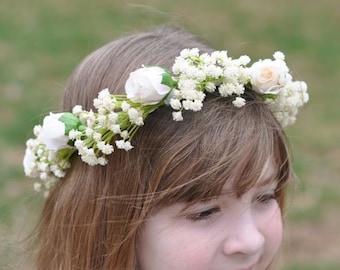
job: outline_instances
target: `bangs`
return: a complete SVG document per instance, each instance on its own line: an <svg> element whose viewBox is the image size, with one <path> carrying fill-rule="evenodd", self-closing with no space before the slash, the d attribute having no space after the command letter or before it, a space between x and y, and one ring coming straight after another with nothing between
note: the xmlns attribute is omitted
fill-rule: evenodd
<svg viewBox="0 0 340 270"><path fill-rule="evenodd" d="M192 204L210 200L220 195L225 184L230 180L230 196L240 197L256 185L264 185L276 180L278 194L290 177L291 171L288 150L286 140L281 128L267 107L261 102L255 101L249 102L242 108L232 108L226 109L226 98L215 98L207 100L201 113L194 113L189 117L184 114L184 119L189 118L187 122L180 123L180 135L173 136L171 140L166 143L161 151L162 155L159 160L166 158L165 168L157 192L160 196L155 205L165 206L181 202ZM273 174L265 179L260 178L262 172L268 162L273 166ZM176 142L181 148L171 148L171 144ZM190 120L193 124L187 127Z"/></svg>

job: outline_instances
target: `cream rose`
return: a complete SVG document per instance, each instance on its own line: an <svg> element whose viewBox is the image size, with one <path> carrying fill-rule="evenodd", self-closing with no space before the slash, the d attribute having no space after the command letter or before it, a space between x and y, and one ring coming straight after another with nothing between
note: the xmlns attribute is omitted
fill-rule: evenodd
<svg viewBox="0 0 340 270"><path fill-rule="evenodd" d="M127 98L136 103L140 103L146 105L156 104L157 103L164 98L164 96L172 89L168 86L163 84L162 85L163 75L166 71L159 67L143 67L131 73L125 85L125 89L127 96Z"/></svg>
<svg viewBox="0 0 340 270"><path fill-rule="evenodd" d="M261 60L253 64L250 69L251 73L251 83L253 87L253 90L262 94L278 94L280 88L288 83L291 79L288 68L283 60L278 59L276 60L264 59L266 60Z"/></svg>
<svg viewBox="0 0 340 270"><path fill-rule="evenodd" d="M65 125L63 122L59 121L59 118L64 114L62 113L55 114L51 113L50 114L44 118L42 127L39 134L37 138L46 145L47 149L52 150L57 150L68 147L67 142L69 141L69 137L65 135Z"/></svg>

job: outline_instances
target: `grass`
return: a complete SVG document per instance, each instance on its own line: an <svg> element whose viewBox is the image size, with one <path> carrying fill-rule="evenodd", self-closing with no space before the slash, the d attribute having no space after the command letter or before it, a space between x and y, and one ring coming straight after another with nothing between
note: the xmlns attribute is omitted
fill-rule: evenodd
<svg viewBox="0 0 340 270"><path fill-rule="evenodd" d="M0 238L11 239L20 231L24 232L27 224L34 224L38 211L32 208L42 204L34 201L30 180L25 179L21 167L25 141L30 136L33 125L39 122L44 114L49 111L58 110L58 101L67 78L78 63L86 54L109 41L126 33L145 30L160 24L172 24L181 26L201 37L217 49L228 49L230 55L237 56L246 53L255 59L267 57L276 50L284 50L289 65L297 77L307 81L311 98L310 102L300 113L297 124L287 130L294 154L294 163L300 182L300 188L289 208L287 235L295 245L283 252L284 270L302 269L337 269L340 264L340 249L335 247L339 243L340 219L338 214L340 191L340 145L339 107L340 93L338 89L340 73L340 38L338 34L340 19L337 12L338 0L324 0L322 4L297 0L275 2L268 0L255 1L203 0L172 1L152 0L133 1L103 0L46 1L40 0L20 1L14 5L11 0L3 0L0 12L0 146ZM0 269L13 263L12 256L17 249L0 243Z"/></svg>

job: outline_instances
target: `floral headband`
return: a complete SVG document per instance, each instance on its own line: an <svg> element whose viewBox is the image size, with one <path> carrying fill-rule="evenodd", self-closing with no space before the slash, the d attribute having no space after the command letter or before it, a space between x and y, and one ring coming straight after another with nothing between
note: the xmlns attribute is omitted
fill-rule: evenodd
<svg viewBox="0 0 340 270"><path fill-rule="evenodd" d="M243 107L247 101L241 96L246 91L255 91L262 95L264 102L268 105L283 128L294 123L299 108L308 101L307 84L302 81L294 81L284 60L284 54L280 52L273 53L274 60L268 59L260 60L249 66L250 60L249 56L242 56L237 59L233 59L228 56L226 51L216 51L211 54L199 54L198 48L193 49L184 49L176 59L171 72L157 66L143 67L131 73L125 85L126 95L111 95L108 89L101 90L93 104L98 112L83 110L80 105L75 106L71 112L50 114L44 118L42 126L38 125L34 127L34 134L36 138L28 140L23 164L27 176L42 180L34 184L35 191L44 191L46 195L52 186L61 178L65 176L66 171L70 166L70 158L76 151L83 161L90 165L106 165L107 161L106 156L111 154L117 149L123 149L127 151L133 148L131 140L151 112L164 105L168 105L174 110L172 114L174 121L183 121L182 111L186 110L197 111L202 110L205 92L217 92L224 97L233 96L232 104L236 107Z"/></svg>

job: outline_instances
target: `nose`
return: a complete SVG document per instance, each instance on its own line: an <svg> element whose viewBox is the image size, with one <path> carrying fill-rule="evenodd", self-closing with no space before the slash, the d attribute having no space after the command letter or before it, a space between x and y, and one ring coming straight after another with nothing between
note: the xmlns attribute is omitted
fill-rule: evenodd
<svg viewBox="0 0 340 270"><path fill-rule="evenodd" d="M240 253L250 255L254 255L259 253L263 249L265 241L265 238L253 217L252 217L250 213L242 213L237 219L233 224L233 225L226 229L226 233L227 237L224 239L223 246L223 250L224 254L229 255Z"/></svg>

